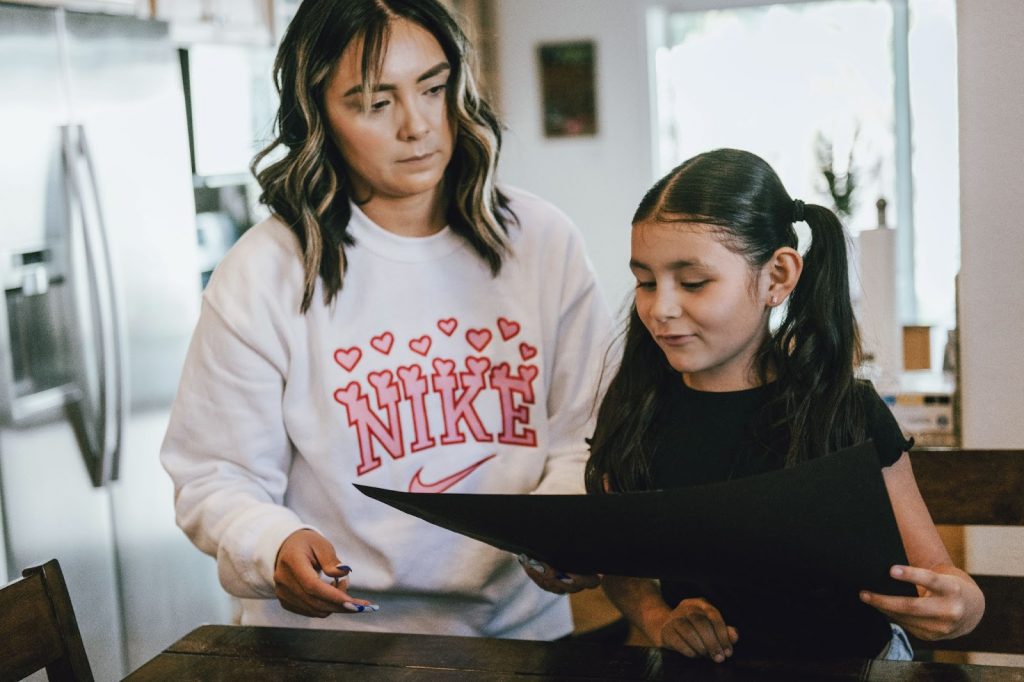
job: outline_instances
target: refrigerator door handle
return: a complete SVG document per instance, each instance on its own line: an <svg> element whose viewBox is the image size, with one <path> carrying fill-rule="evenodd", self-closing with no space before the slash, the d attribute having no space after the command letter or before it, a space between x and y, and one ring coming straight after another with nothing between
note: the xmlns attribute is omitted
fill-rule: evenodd
<svg viewBox="0 0 1024 682"><path fill-rule="evenodd" d="M94 485L99 487L117 479L123 438L125 405L124 392L124 348L121 338L117 295L106 226L104 221L94 166L87 142L84 127L80 125L61 126L70 192L79 212L89 288L98 321L99 402L93 439L95 452L87 454L87 465Z"/></svg>

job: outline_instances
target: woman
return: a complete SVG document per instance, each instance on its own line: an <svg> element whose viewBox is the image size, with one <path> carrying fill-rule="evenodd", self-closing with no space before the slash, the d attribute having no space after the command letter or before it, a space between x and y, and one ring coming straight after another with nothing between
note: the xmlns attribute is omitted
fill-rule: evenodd
<svg viewBox="0 0 1024 682"><path fill-rule="evenodd" d="M207 289L161 457L175 484L178 522L200 549L216 557L223 587L242 599L242 623L548 639L571 632L567 600L535 587L512 556L431 526L363 497L351 483L420 492L519 493L581 493L588 421L610 323L577 231L562 214L531 194L494 185L501 128L473 84L464 35L435 0L306 0L299 8L280 47L274 70L281 97L277 138L253 163L272 217L248 231L219 265ZM544 586L567 592L560 580Z"/></svg>

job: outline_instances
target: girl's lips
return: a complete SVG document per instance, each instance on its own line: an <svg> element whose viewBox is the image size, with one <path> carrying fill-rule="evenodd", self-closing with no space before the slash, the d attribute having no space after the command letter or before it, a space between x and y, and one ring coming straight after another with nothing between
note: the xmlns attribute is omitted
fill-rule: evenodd
<svg viewBox="0 0 1024 682"><path fill-rule="evenodd" d="M658 339L661 343L672 346L683 345L692 341L696 336L692 334L675 334L671 335L665 334L667 335L658 335Z"/></svg>

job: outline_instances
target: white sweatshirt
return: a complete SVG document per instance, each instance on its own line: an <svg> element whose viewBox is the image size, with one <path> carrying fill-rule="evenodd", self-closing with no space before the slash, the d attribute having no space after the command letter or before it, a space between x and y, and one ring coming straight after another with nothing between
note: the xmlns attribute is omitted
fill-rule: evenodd
<svg viewBox="0 0 1024 682"><path fill-rule="evenodd" d="M554 207L523 191L507 190L520 223L509 228L513 251L497 278L450 228L426 238L402 238L379 227L355 207L349 229L357 244L349 248L344 285L333 306L324 306L319 285L307 315L299 314L304 273L297 239L281 222L270 218L247 231L218 266L207 289L160 456L175 483L178 523L201 550L216 557L223 588L241 599L243 624L552 639L572 631L568 601L535 587L510 554L427 523L361 495L352 483L405 491L479 493L580 493L600 369L612 327L577 229ZM274 596L273 571L277 550L288 535L303 527L315 528L334 544L339 557L352 568L349 592L381 606L380 612L311 619L285 611Z"/></svg>

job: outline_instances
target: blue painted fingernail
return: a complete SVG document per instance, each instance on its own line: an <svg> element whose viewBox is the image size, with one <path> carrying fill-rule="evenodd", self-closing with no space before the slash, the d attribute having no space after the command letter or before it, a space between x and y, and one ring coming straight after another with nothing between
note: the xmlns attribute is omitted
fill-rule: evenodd
<svg viewBox="0 0 1024 682"><path fill-rule="evenodd" d="M555 577L561 582L568 585L574 585L575 581L572 577L560 571L555 573Z"/></svg>
<svg viewBox="0 0 1024 682"><path fill-rule="evenodd" d="M344 564L340 564L336 566L337 570L348 572L352 572L352 568L349 566Z"/></svg>
<svg viewBox="0 0 1024 682"><path fill-rule="evenodd" d="M527 558L527 562L532 569L538 573L542 574L546 573L546 567L540 562L534 559Z"/></svg>
<svg viewBox="0 0 1024 682"><path fill-rule="evenodd" d="M374 604L362 605L349 602L343 602L343 607L347 610L355 613L372 612L380 611L379 605Z"/></svg>

